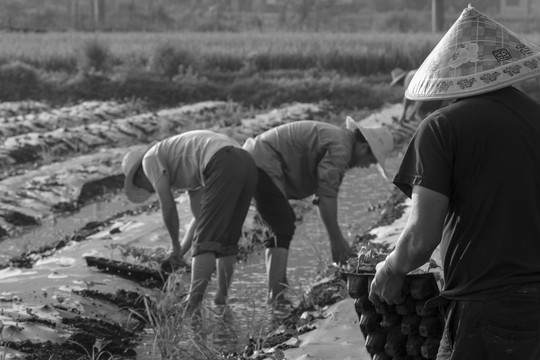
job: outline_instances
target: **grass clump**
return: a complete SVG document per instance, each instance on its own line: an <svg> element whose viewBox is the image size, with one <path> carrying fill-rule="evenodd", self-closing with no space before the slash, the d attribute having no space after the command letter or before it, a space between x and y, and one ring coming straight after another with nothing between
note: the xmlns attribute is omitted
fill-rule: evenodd
<svg viewBox="0 0 540 360"><path fill-rule="evenodd" d="M80 49L79 53L78 70L84 74L106 74L111 68L113 61L112 52L107 44L97 39L90 39L85 41Z"/></svg>
<svg viewBox="0 0 540 360"><path fill-rule="evenodd" d="M6 33L0 40L0 80L3 86L0 92L0 101L25 100L37 100L55 103L132 98L147 99L153 106L164 107L209 100L228 100L259 108L264 108L294 102L311 102L328 101L337 107L351 109L376 108L386 103L402 102L403 88L390 86L390 71L396 67L411 69L417 67L430 52L439 39L439 34L371 33L350 34L342 33L331 34L281 33L184 33L180 36L167 33L111 33L96 35L73 33L23 34ZM534 91L538 93L538 85L534 84Z"/></svg>
<svg viewBox="0 0 540 360"><path fill-rule="evenodd" d="M145 314L136 313L136 315L144 319L154 334L153 351L158 352L162 359L166 360L179 359L217 359L218 353L210 340L203 335L206 329L204 322L197 325L198 319L187 315L184 300L188 293L189 282L185 281L185 272L178 271L169 276L162 290L144 298L145 308Z"/></svg>
<svg viewBox="0 0 540 360"><path fill-rule="evenodd" d="M82 345L77 342L71 340L67 340L71 343L79 347L84 351L85 355L77 358L76 360L120 360L123 358L117 355L114 355L108 351L102 349L107 345L98 340L92 347L90 351L88 350Z"/></svg>
<svg viewBox="0 0 540 360"><path fill-rule="evenodd" d="M248 359L255 351L261 352L265 344L265 333L271 330L269 318L271 317L270 308L260 304L261 288L255 287L243 290L239 297L242 301L233 305L216 305L210 306L204 302L199 312L191 315L186 312L186 301L189 288L189 277L184 270L177 270L168 277L161 290L157 290L143 298L145 306L144 311L131 310L136 317L142 319L150 330L152 335L151 350L147 355L158 356L164 360L190 359L201 360Z"/></svg>
<svg viewBox="0 0 540 360"><path fill-rule="evenodd" d="M0 96L4 101L17 100L27 98L32 98L34 94L39 92L41 84L41 77L39 72L37 69L30 65L20 61L14 61L0 66L0 83L2 84L0 92Z"/></svg>
<svg viewBox="0 0 540 360"><path fill-rule="evenodd" d="M167 79L172 80L176 76L192 69L194 61L195 55L187 50L177 47L170 43L160 43L154 50L149 60L149 69L154 72Z"/></svg>

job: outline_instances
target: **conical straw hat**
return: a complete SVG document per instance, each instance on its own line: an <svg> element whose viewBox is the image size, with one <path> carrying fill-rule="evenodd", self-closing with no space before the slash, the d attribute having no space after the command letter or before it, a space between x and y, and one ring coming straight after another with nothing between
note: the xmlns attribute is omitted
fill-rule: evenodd
<svg viewBox="0 0 540 360"><path fill-rule="evenodd" d="M390 84L391 87L395 85L407 75L407 71L404 70L400 68L396 68L392 70L391 73L392 80Z"/></svg>
<svg viewBox="0 0 540 360"><path fill-rule="evenodd" d="M377 162L377 167L383 178L388 179L390 174L385 166L385 161L394 147L394 139L392 133L387 129L383 127L364 127L347 115L346 120L346 128L352 130L359 129L366 140Z"/></svg>
<svg viewBox="0 0 540 360"><path fill-rule="evenodd" d="M419 68L405 92L405 96L412 100L433 100L465 97L485 93L508 86L526 79L540 75L540 46L523 39L469 5L428 56Z"/></svg>

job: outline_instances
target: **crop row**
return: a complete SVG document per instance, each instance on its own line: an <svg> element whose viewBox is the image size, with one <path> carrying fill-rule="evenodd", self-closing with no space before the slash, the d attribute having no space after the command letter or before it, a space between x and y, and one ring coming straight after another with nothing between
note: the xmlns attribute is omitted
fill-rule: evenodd
<svg viewBox="0 0 540 360"><path fill-rule="evenodd" d="M74 106L68 106L55 109L47 109L45 111L6 116L0 118L0 138L4 138L29 133L40 133L50 131L57 129L89 124L130 116L143 110L131 103L119 103L112 101L107 102L95 101L87 101Z"/></svg>
<svg viewBox="0 0 540 360"><path fill-rule="evenodd" d="M188 130L206 128L225 133L242 143L247 137L256 135L269 128L285 122L311 118L313 114L320 111L319 106L308 104L298 104L245 119L240 124L227 127L215 122L215 116L204 117L209 114L218 112L232 105L225 102L204 102L175 108L166 109L153 113L139 114L131 117L65 129L61 129L43 134L36 133L8 138L4 146L4 150L11 148L12 154L17 145L23 146L16 152L25 152L29 158L43 156L42 150L46 149L69 159L27 171L22 174L6 178L0 181L0 237L12 234L22 226L39 224L40 220L56 211L63 210L72 210L80 206L80 197L87 198L92 195L82 193L87 185L107 179L121 178L121 160L128 148L144 146L149 142ZM15 160L4 156L0 152L0 161ZM4 162L3 166L10 166Z"/></svg>
<svg viewBox="0 0 540 360"><path fill-rule="evenodd" d="M111 33L103 34L73 33L19 34L6 33L0 39L0 63L19 60L40 68L56 71L77 71L82 65L81 58L88 49L88 44L99 44L100 48L90 47L112 66L128 67L151 66L158 71L163 59L176 57L184 69L194 69L198 72L229 71L239 71L247 66L262 71L282 69L305 69L316 68L350 74L369 75L376 73L388 73L395 65L407 68L418 66L440 38L438 34L339 33L180 33Z"/></svg>

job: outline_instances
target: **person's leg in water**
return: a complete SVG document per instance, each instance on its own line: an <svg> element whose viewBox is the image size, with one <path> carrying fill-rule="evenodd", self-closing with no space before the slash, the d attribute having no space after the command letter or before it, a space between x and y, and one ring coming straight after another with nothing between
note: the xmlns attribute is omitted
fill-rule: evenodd
<svg viewBox="0 0 540 360"><path fill-rule="evenodd" d="M217 262L217 268L218 288L213 302L217 305L225 305L228 298L228 294L231 283L238 250L238 242L242 234L242 228L250 206L257 183L258 176L256 167L251 155L242 149L232 149L227 161L223 161L222 167L225 169L219 178L222 182L227 182L227 196L222 195L226 188L217 188L217 193L220 197L222 212L229 213L230 218L227 227L224 232L223 245L223 256L218 257Z"/></svg>
<svg viewBox="0 0 540 360"><path fill-rule="evenodd" d="M209 282L212 274L215 268L215 261L216 257L214 252L207 252L194 256L193 258L191 270L191 281L188 298L187 297L186 315L190 316L193 315L200 315L200 308Z"/></svg>
<svg viewBox="0 0 540 360"><path fill-rule="evenodd" d="M288 282L286 274L288 258L289 246L295 231L295 223L296 217L294 211L285 196L268 175L268 174L259 168L259 179L254 197L257 210L263 220L269 227L273 234L273 236L265 240L265 258L268 286L268 295L267 302L272 303L287 302L284 292L288 289Z"/></svg>
<svg viewBox="0 0 540 360"><path fill-rule="evenodd" d="M236 255L231 255L218 258L216 263L217 271L217 277L218 289L215 295L214 302L217 305L224 305L227 303L228 295L228 291L230 287L234 270L234 264L236 260Z"/></svg>
<svg viewBox="0 0 540 360"><path fill-rule="evenodd" d="M242 227L254 193L257 180L257 171L254 161L246 151L240 148L228 147L217 152L204 170L205 184L204 192L200 200L200 214L195 237L199 241L193 247L194 254L200 251L206 252L211 251L216 255L217 282L218 288L213 302L219 305L226 304L230 285L232 280L238 247L238 242L242 232Z"/></svg>
<svg viewBox="0 0 540 360"><path fill-rule="evenodd" d="M288 248L271 247L273 248L266 248L265 253L265 260L268 283L268 294L267 303L276 303L287 302L285 295L285 293L288 288L288 282L286 274L288 258Z"/></svg>

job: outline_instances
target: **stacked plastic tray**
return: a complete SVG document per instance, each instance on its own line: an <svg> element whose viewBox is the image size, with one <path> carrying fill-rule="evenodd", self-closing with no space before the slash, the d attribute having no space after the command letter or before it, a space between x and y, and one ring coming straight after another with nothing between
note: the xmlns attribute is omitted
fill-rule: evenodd
<svg viewBox="0 0 540 360"><path fill-rule="evenodd" d="M385 303L372 303L368 298L369 290L374 274L370 273L357 274L353 273L344 273L347 278L348 290L351 297L355 299L355 309L359 318L360 327L365 339L365 345L373 360L412 360L435 359L444 327L444 309L440 307L425 307L426 301L438 295L439 289L433 273L406 275L406 300L398 305L389 305Z"/></svg>

